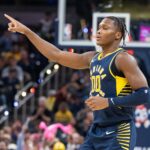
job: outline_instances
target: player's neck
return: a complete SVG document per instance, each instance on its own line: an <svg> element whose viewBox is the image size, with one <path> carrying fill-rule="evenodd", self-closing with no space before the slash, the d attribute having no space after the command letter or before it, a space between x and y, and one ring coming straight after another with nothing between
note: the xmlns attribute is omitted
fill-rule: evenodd
<svg viewBox="0 0 150 150"><path fill-rule="evenodd" d="M118 45L113 45L109 46L106 46L102 47L102 51L103 57L108 54L113 52L117 50L119 47Z"/></svg>

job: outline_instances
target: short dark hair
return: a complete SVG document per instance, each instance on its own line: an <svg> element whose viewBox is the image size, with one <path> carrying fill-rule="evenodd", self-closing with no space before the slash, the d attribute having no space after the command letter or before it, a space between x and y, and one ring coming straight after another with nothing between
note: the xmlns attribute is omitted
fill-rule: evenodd
<svg viewBox="0 0 150 150"><path fill-rule="evenodd" d="M125 45L125 41L126 33L128 33L126 26L126 25L121 19L114 16L109 16L105 18L107 18L113 20L115 24L118 28L119 30L122 34L121 39L123 39L123 45Z"/></svg>

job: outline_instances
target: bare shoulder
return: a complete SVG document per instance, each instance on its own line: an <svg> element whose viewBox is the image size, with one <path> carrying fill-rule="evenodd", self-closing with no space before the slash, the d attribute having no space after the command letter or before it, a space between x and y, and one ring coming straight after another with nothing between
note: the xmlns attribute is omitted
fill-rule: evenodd
<svg viewBox="0 0 150 150"><path fill-rule="evenodd" d="M130 68L137 66L138 66L137 63L136 59L134 59L136 58L126 52L122 52L120 53L116 56L116 58L115 63L118 69L121 70L123 69L121 68L125 68L130 67L128 68L132 67Z"/></svg>
<svg viewBox="0 0 150 150"><path fill-rule="evenodd" d="M136 62L136 61L135 57L134 57L126 52L122 52L118 54L116 58L117 61L122 62L128 62L128 61L132 62Z"/></svg>

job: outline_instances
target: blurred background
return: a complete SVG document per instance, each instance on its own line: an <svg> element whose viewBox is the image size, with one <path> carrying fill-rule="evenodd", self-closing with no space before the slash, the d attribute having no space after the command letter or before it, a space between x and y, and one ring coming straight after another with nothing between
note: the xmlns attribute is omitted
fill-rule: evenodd
<svg viewBox="0 0 150 150"><path fill-rule="evenodd" d="M128 33L126 41L126 45L123 46L130 54L135 56L141 69L145 75L150 85L150 9L150 0L137 0L135 1L127 0L45 0L0 0L0 88L0 150L74 150L78 150L83 141L89 127L93 119L93 114L84 104L84 100L89 97L90 85L89 70L73 70L48 61L32 46L25 36L17 33L11 33L7 31L7 21L2 14L6 13L14 17L29 27L40 36L46 40L54 44L65 51L81 53L93 50L99 50L94 43L94 33L97 28L97 23L108 13L116 15L122 19L128 26ZM150 104L137 106L135 109L135 122L137 129L137 142L135 150L146 150L150 149L149 134L150 136Z"/></svg>

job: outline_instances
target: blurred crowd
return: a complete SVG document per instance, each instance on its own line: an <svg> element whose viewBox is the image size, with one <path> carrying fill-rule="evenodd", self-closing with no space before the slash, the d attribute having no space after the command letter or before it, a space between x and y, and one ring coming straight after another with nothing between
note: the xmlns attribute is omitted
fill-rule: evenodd
<svg viewBox="0 0 150 150"><path fill-rule="evenodd" d="M30 81L37 81L39 77L39 74L41 71L48 63L47 59L43 57L40 53L38 53L25 37L25 36L7 31L7 25L3 24L0 24L0 77L0 106L2 105L6 105L10 108L12 108L14 99L14 96L19 89L20 89ZM49 12L45 12L45 18L42 18L39 22L39 24L35 27L31 26L32 29L38 34L45 39L51 42L52 44L54 41L54 36L53 21Z"/></svg>
<svg viewBox="0 0 150 150"><path fill-rule="evenodd" d="M78 71L73 73L69 80L57 90L50 90L47 95L39 96L41 97L36 96L38 103L35 110L28 113L26 120L14 120L8 125L3 126L0 130L0 150L68 150L78 150L86 135L86 133L93 119L93 115L91 111L84 106L84 100L89 96L90 86L90 80L88 71L87 70L83 72ZM0 107L6 106L12 113L14 101L14 95L25 85L29 82L32 81L38 82L39 78L39 73L48 63L47 59L46 59L34 49L26 38L20 34L12 33L8 32L6 26L1 24L0 39L0 49L1 47L0 55ZM40 20L38 25L30 27L39 35L53 44L55 39L54 20L50 12L46 12L45 17Z"/></svg>
<svg viewBox="0 0 150 150"><path fill-rule="evenodd" d="M0 150L59 150L78 150L83 141L92 122L93 118L93 113L84 105L84 101L88 96L90 88L90 82L89 75L87 71L83 72L74 72L71 77L70 81L61 87L57 90L50 90L48 96L40 96L38 99L38 104L33 112L30 113L25 121L23 122L19 120L14 121L10 126L4 126L0 131Z"/></svg>

